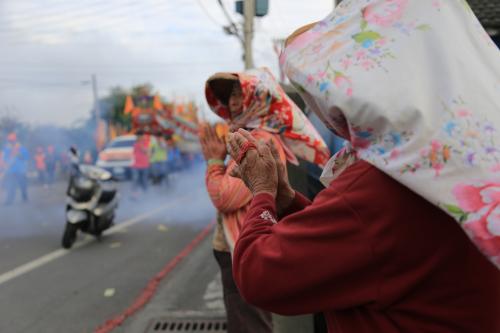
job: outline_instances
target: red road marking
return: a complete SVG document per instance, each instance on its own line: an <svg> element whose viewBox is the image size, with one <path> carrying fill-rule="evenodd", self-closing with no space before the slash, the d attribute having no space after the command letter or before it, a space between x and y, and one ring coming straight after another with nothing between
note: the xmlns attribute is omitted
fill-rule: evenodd
<svg viewBox="0 0 500 333"><path fill-rule="evenodd" d="M210 232L215 223L213 221L195 237L191 242L158 273L151 279L141 293L127 309L122 313L108 320L102 325L97 328L93 333L106 333L110 332L122 324L125 320L133 315L145 306L153 297L161 281L186 257L193 251L196 247Z"/></svg>

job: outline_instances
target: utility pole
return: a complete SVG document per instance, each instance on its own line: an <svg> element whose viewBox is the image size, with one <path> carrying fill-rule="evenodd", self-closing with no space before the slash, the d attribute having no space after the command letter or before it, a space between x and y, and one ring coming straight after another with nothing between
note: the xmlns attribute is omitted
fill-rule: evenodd
<svg viewBox="0 0 500 333"><path fill-rule="evenodd" d="M97 127L99 128L99 123L102 121L104 124L104 142L107 142L108 130L107 126L107 122L105 120L101 119L101 113L99 100L98 93L97 78L96 74L92 74L91 78L93 94L94 102L95 114Z"/></svg>
<svg viewBox="0 0 500 333"><path fill-rule="evenodd" d="M97 79L95 74L92 74L91 79L92 86L93 92L94 104L96 121L99 121L100 119L101 114L100 111L100 107L98 98Z"/></svg>
<svg viewBox="0 0 500 333"><path fill-rule="evenodd" d="M254 18L256 10L255 5L255 0L244 0L244 51L245 69L249 69L254 68L253 55L253 51L252 47L254 28Z"/></svg>

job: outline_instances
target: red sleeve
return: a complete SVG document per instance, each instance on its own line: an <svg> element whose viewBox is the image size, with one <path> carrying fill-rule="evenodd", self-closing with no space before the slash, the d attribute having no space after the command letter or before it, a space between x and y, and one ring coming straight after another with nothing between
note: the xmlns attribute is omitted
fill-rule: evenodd
<svg viewBox="0 0 500 333"><path fill-rule="evenodd" d="M377 290L374 272L378 269L374 267L370 241L362 231L363 226L357 215L342 196L329 187L318 195L312 204L302 210L287 216L275 224L276 216L275 203L271 195L263 194L256 196L253 200L234 251L233 268L233 275L243 297L250 303L272 312L287 315L292 315L340 309L367 303L375 299Z"/></svg>
<svg viewBox="0 0 500 333"><path fill-rule="evenodd" d="M311 201L306 197L300 193L296 191L295 192L295 196L292 202L288 208L284 211L280 217L281 218L290 215L303 209L311 204Z"/></svg>

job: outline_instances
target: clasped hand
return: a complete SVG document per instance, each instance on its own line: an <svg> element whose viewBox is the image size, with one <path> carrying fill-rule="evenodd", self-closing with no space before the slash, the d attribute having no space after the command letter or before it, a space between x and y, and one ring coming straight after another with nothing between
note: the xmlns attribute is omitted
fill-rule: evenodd
<svg viewBox="0 0 500 333"><path fill-rule="evenodd" d="M234 169L231 175L242 179L254 196L260 193L266 193L270 194L276 199L277 209L281 211L289 206L296 194L289 184L285 166L281 160L277 148L272 141L267 143L257 140L247 131L241 129L236 132L229 135L228 142L228 151L232 158L239 163L238 167Z"/></svg>

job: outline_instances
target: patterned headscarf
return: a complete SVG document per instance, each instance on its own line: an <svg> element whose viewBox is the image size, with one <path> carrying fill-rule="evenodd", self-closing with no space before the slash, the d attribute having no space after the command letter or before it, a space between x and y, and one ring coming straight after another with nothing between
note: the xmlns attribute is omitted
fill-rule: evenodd
<svg viewBox="0 0 500 333"><path fill-rule="evenodd" d="M309 105L333 131L342 133L350 142L349 147L329 162L324 172L326 181L331 181L358 157L369 162L454 217L484 254L500 268L500 74L500 53L464 0L345 0L328 17L294 39L286 48L281 58L283 69Z"/></svg>
<svg viewBox="0 0 500 333"><path fill-rule="evenodd" d="M304 114L293 101L289 98L267 68L246 71L242 73L217 73L207 80L205 91L207 101L212 110L219 116L226 120L232 127L254 129L261 129L271 133L280 134L282 141L292 154L307 161L322 166L328 161L330 155L327 146L319 134ZM228 100L235 82L239 82L242 90L243 100L243 110L239 115L232 117L228 107ZM298 163L289 154L288 155L290 162Z"/></svg>

